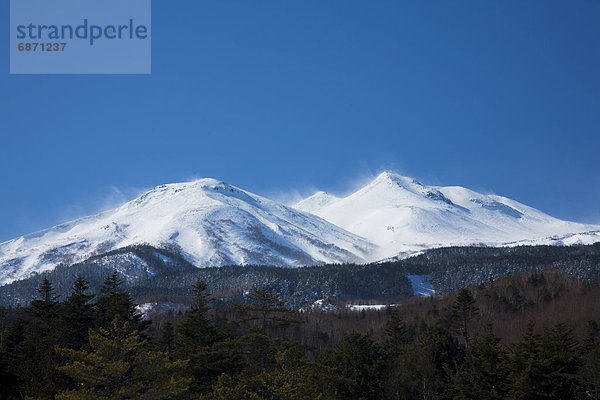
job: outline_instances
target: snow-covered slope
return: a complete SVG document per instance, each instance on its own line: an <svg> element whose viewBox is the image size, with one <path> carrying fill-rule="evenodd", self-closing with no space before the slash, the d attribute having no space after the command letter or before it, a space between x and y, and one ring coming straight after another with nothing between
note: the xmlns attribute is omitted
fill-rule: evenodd
<svg viewBox="0 0 600 400"><path fill-rule="evenodd" d="M296 204L297 209L315 214L334 224L363 237L379 246L378 258L392 257L402 253L443 246L481 244L497 246L509 244L524 244L529 241L544 243L564 237L573 237L573 234L600 230L600 226L575 223L559 220L537 210L502 196L484 195L462 187L452 186L448 187L426 186L413 179L388 172L384 172L366 186L344 198L326 197L320 192ZM593 233L576 235L580 243L590 243L600 240L600 236Z"/></svg>
<svg viewBox="0 0 600 400"><path fill-rule="evenodd" d="M361 189L342 199L321 191L290 207L213 179L204 179L193 182L161 185L116 209L63 224L0 244L0 285L55 267L59 263L71 264L101 253L131 245L146 243L158 247L174 249L198 267L217 266L228 264L253 264L295 266L345 262L367 262L407 255L429 248L453 245L472 245L511 246L525 244L585 244L600 241L600 226L562 221L505 197L481 194L462 187L427 186L409 178L386 172Z"/></svg>
<svg viewBox="0 0 600 400"><path fill-rule="evenodd" d="M318 191L312 195L298 202L294 207L298 209L303 211L310 212L321 209L336 201L341 199L324 191Z"/></svg>
<svg viewBox="0 0 600 400"><path fill-rule="evenodd" d="M202 179L195 182L161 185L116 209L60 225L0 244L0 284L27 277L32 273L52 269L59 263L70 263L82 260L92 255L134 244L148 243L155 246L180 248L188 260L200 267L230 264L259 264L289 266L313 265L322 263L359 262L370 260L374 247L371 243L308 213L302 212L213 179Z"/></svg>

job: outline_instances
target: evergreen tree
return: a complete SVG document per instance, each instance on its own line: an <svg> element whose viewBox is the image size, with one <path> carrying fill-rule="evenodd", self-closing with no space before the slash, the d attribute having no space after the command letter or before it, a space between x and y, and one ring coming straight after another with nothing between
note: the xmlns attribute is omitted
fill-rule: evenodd
<svg viewBox="0 0 600 400"><path fill-rule="evenodd" d="M323 371L318 369L315 364L307 361L303 356L300 345L296 343L283 342L277 352L276 357L276 367L270 371L265 370L258 374L245 376L235 379L227 373L220 376L214 388L211 399L225 400L234 399L284 399L288 400L325 399L323 392L320 388L327 385L323 378Z"/></svg>
<svg viewBox="0 0 600 400"><path fill-rule="evenodd" d="M452 372L451 366L462 363L464 355L463 349L447 329L441 326L437 325L436 326L428 327L419 338L416 346L412 348L411 357L411 362L405 365L405 369L409 371L402 381L410 390L411 395L417 398L430 399L436 397L441 392L443 384L447 378L447 374Z"/></svg>
<svg viewBox="0 0 600 400"><path fill-rule="evenodd" d="M540 345L540 361L543 374L543 381L541 382L542 392L546 394L547 398L555 399L578 398L578 380L577 374L579 370L581 362L578 352L578 345L573 336L571 329L567 327L564 323L560 323L549 329L546 329L541 338Z"/></svg>
<svg viewBox="0 0 600 400"><path fill-rule="evenodd" d="M277 366L272 372L264 374L263 380L271 393L273 393L277 399L297 400L310 399L325 399L323 387L326 387L322 373L314 363L308 361L304 356L300 345L296 343L284 342L277 351L276 358Z"/></svg>
<svg viewBox="0 0 600 400"><path fill-rule="evenodd" d="M324 354L320 363L325 367L326 385L322 388L325 394L333 398L354 399L378 399L382 397L385 372L385 364L382 351L367 335L352 333L345 336L341 342L336 345L334 349Z"/></svg>
<svg viewBox="0 0 600 400"><path fill-rule="evenodd" d="M48 278L44 277L41 285L37 290L39 294L39 298L31 301L27 311L42 324L42 328L48 329L50 325L58 314L60 304L58 300L60 296L56 294L55 290Z"/></svg>
<svg viewBox="0 0 600 400"><path fill-rule="evenodd" d="M8 326L7 325L7 316L8 312L6 308L2 306L0 306L0 352L3 350L4 346L4 340Z"/></svg>
<svg viewBox="0 0 600 400"><path fill-rule="evenodd" d="M600 400L600 328L596 321L589 321L587 327L587 332L586 337L580 349L580 354L582 362L581 375L584 381L583 385L590 399L596 400Z"/></svg>
<svg viewBox="0 0 600 400"><path fill-rule="evenodd" d="M158 350L171 353L175 350L175 340L176 336L175 332L175 328L172 323L166 322L162 328L161 327L160 336L158 340L157 345Z"/></svg>
<svg viewBox="0 0 600 400"><path fill-rule="evenodd" d="M281 299L281 295L269 293L266 289L257 289L249 295L249 303L241 305L236 304L235 308L242 314L242 318L237 321L238 324L249 326L248 332L237 340L237 346L241 353L247 370L252 373L258 373L264 370L271 370L276 366L275 356L280 340L277 336L281 329L304 321L297 317L297 311L285 308L285 300Z"/></svg>
<svg viewBox="0 0 600 400"><path fill-rule="evenodd" d="M178 327L178 347L185 352L192 351L196 348L210 346L217 340L218 335L212 320L209 318L208 313L210 309L208 305L208 298L210 294L206 293L206 286L199 278L193 286L194 294L194 301L190 310L186 315L184 320Z"/></svg>
<svg viewBox="0 0 600 400"><path fill-rule="evenodd" d="M388 354L393 357L400 355L402 347L408 343L408 334L406 324L401 319L397 309L391 309L390 319L384 329L387 338L386 347Z"/></svg>
<svg viewBox="0 0 600 400"><path fill-rule="evenodd" d="M508 377L508 352L500 343L500 339L494 336L491 327L488 327L485 335L476 341L467 349L464 362L453 372L449 370L449 377L444 394L445 398L456 400L505 399L508 393L507 381Z"/></svg>
<svg viewBox="0 0 600 400"><path fill-rule="evenodd" d="M406 324L401 319L397 309L394 308L390 310L390 319L384 329L386 336L385 348L386 355L387 369L385 383L385 391L387 398L394 399L399 399L405 395L401 376L404 371L400 371L405 365L408 355L408 334Z"/></svg>
<svg viewBox="0 0 600 400"><path fill-rule="evenodd" d="M115 317L122 322L129 322L128 325L132 331L136 330L141 333L148 327L151 322L143 319L143 315L137 311L136 306L128 292L121 289L121 285L125 282L119 279L117 271L114 271L112 274L106 277L100 292L100 296L96 304L96 325L109 330Z"/></svg>
<svg viewBox="0 0 600 400"><path fill-rule="evenodd" d="M285 307L286 301L282 299L280 294L269 293L266 289L257 289L250 294L248 304L240 305L235 305L236 308L244 313L245 317L240 321L257 321L260 332L266 334L269 329L285 327L295 323L302 323L303 321L296 317L297 312Z"/></svg>
<svg viewBox="0 0 600 400"><path fill-rule="evenodd" d="M452 314L452 319L454 323L456 330L464 345L468 347L472 334L472 322L478 315L479 311L475 304L476 304L475 300L469 289L462 289L458 294L455 301L452 306L451 310Z"/></svg>
<svg viewBox="0 0 600 400"><path fill-rule="evenodd" d="M60 371L73 379L77 384L74 388L62 391L56 396L56 400L123 400L127 399L146 400L176 399L188 390L191 379L184 377L182 373L187 361L171 361L167 353L145 350L146 341L142 339L137 331L131 329L129 321L123 322L116 316L110 329L101 328L89 332L89 346L91 351L57 348L58 352L70 360L66 365L59 367Z"/></svg>
<svg viewBox="0 0 600 400"><path fill-rule="evenodd" d="M62 324L61 329L63 333L61 343L66 346L76 349L79 349L87 344L88 330L94 325L94 306L90 303L95 295L86 293L89 288L88 283L82 276L78 276L74 284L72 292L66 299L62 306L60 315Z"/></svg>
<svg viewBox="0 0 600 400"><path fill-rule="evenodd" d="M21 381L20 394L24 397L29 396L39 399L51 399L56 392L68 384L68 380L56 371L55 367L59 361L59 355L55 352L54 347L58 342L61 336L59 320L60 304L54 288L49 279L45 276L38 290L39 298L32 300L26 311L31 317L23 326L22 334L15 346L12 358L14 363L11 367L15 376Z"/></svg>
<svg viewBox="0 0 600 400"><path fill-rule="evenodd" d="M195 393L203 393L208 391L222 373L236 370L234 355L226 342L215 345L221 339L211 319L208 315L209 310L208 301L209 295L206 291L206 286L199 278L193 287L194 291L194 302L190 310L186 315L184 320L177 328L176 350L180 358L190 360L189 368L194 378L191 389Z"/></svg>
<svg viewBox="0 0 600 400"><path fill-rule="evenodd" d="M534 332L535 325L530 321L521 341L515 345L509 366L510 370L509 375L509 399L521 399L526 400L533 399L537 399L539 387L542 380L542 373L540 365L541 341L541 336Z"/></svg>
<svg viewBox="0 0 600 400"><path fill-rule="evenodd" d="M228 400L232 399L241 400L261 400L266 399L264 391L266 390L262 383L261 377L257 375L247 377L241 380L237 380L228 374L222 374L218 379L217 383L214 386L211 394L199 398L203 400Z"/></svg>
<svg viewBox="0 0 600 400"><path fill-rule="evenodd" d="M570 330L563 324L558 324L550 329L546 329L543 335L534 334L534 324L530 323L523 337L522 341L515 346L514 353L510 363L511 371L509 375L509 399L576 399L579 395L576 375L580 364L579 356L576 351L577 344L573 338Z"/></svg>
<svg viewBox="0 0 600 400"><path fill-rule="evenodd" d="M27 362L28 354L24 354L22 350L21 344L24 340L27 323L19 317L14 323L9 326L3 339L3 345L0 351L0 366L2 369L2 373L0 377L0 393L7 398L12 398L23 397L18 395L20 386L26 383L28 377L20 375L22 365Z"/></svg>

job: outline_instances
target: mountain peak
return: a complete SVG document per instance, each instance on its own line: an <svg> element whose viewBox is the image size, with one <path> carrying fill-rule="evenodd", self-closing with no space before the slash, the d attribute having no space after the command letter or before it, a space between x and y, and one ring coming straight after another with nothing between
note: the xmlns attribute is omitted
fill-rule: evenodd
<svg viewBox="0 0 600 400"><path fill-rule="evenodd" d="M145 243L154 246L179 248L190 262L202 267L235 264L253 264L286 266L290 267L331 263L364 262L370 259L374 245L363 238L350 233L315 216L298 211L284 205L212 178L203 178L195 181L160 185L118 208L67 223L15 240L0 244L0 284L27 277L32 273L53 269L57 264L78 262L94 254Z"/></svg>
<svg viewBox="0 0 600 400"><path fill-rule="evenodd" d="M232 193L242 193L241 190L223 181L212 178L203 178L192 181L179 183L160 184L142 194L137 198L125 204L125 206L132 205L138 206L146 203L149 201L162 201L173 198L175 196L196 196L199 194L206 194L219 191L223 193L231 192Z"/></svg>
<svg viewBox="0 0 600 400"><path fill-rule="evenodd" d="M324 191L318 191L312 195L307 198L302 200L294 205L296 209L307 212L312 212L317 209L320 209L340 199L335 196Z"/></svg>
<svg viewBox="0 0 600 400"><path fill-rule="evenodd" d="M204 178L189 182L160 185L118 208L63 224L0 244L0 284L54 268L59 263L74 263L95 254L144 243L159 247L166 246L181 249L183 255L198 266L216 266L230 264L255 264L289 266L372 261L395 256L402 252L417 251L431 247L482 244L495 246L549 237L600 230L599 226L578 224L559 220L532 208L504 197L478 193L462 187L425 186L412 178L385 171L364 187L343 198L321 191L296 204L295 209L213 178ZM578 235L576 240L595 240L597 235Z"/></svg>
<svg viewBox="0 0 600 400"><path fill-rule="evenodd" d="M226 189L233 188L233 186L229 184L228 183L217 179L211 178L203 178L195 181L191 182L192 185L197 186L204 188L211 189Z"/></svg>
<svg viewBox="0 0 600 400"><path fill-rule="evenodd" d="M377 176L372 182L371 185L384 184L394 186L400 186L407 189L417 186L421 187L425 186L413 178L405 176L400 175L390 171L384 171Z"/></svg>
<svg viewBox="0 0 600 400"><path fill-rule="evenodd" d="M503 197L483 194L461 187L446 187L425 185L414 179L385 170L365 186L343 198L320 207L315 206L306 210L346 230L363 237L379 246L383 254L396 254L407 251L416 251L431 247L480 244L498 245L519 240L527 240L593 230L597 227L559 220L532 208Z"/></svg>

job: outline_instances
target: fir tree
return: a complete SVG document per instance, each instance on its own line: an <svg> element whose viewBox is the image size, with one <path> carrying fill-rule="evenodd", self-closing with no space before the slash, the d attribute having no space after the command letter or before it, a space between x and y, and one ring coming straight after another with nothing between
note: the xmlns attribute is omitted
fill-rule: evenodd
<svg viewBox="0 0 600 400"><path fill-rule="evenodd" d="M282 299L280 294L274 294L270 293L265 289L257 289L250 294L248 304L240 305L234 305L237 309L243 312L246 316L240 320L241 322L254 321L258 322L259 330L265 335L269 329L285 327L295 323L302 323L303 321L296 317L297 312L285 307L286 301Z"/></svg>
<svg viewBox="0 0 600 400"><path fill-rule="evenodd" d="M197 393L206 392L216 381L219 375L225 372L230 372L236 368L232 364L232 355L227 346L214 344L221 338L208 314L209 310L208 301L209 295L206 291L206 286L199 278L193 287L194 291L194 302L190 310L186 315L184 320L177 328L176 350L181 359L190 359L189 367L194 377L191 390Z"/></svg>
<svg viewBox="0 0 600 400"><path fill-rule="evenodd" d="M192 351L196 348L210 346L217 340L217 332L212 321L208 315L210 309L208 305L208 298L210 294L206 293L206 286L199 278L193 286L194 294L194 302L189 312L186 313L185 320L179 325L177 330L178 334L178 347L186 352Z"/></svg>
<svg viewBox="0 0 600 400"><path fill-rule="evenodd" d="M28 377L21 374L23 365L27 362L29 355L23 352L23 348L21 344L24 340L28 323L19 317L7 330L3 342L3 346L0 352L0 365L2 368L2 374L0 377L0 392L7 398L12 398L23 397L18 395L20 387L26 383Z"/></svg>
<svg viewBox="0 0 600 400"><path fill-rule="evenodd" d="M286 308L285 303L280 294L273 294L264 289L257 289L249 295L249 303L241 305L236 304L235 308L242 314L242 318L235 322L241 325L250 326L247 333L237 340L237 345L245 362L245 369L257 373L263 370L270 370L276 366L275 356L280 340L277 336L281 329L294 324L303 323L301 319L297 318L297 311Z"/></svg>
<svg viewBox="0 0 600 400"><path fill-rule="evenodd" d="M452 306L451 310L452 314L452 319L455 325L456 330L464 345L468 347L472 334L472 322L478 315L479 311L475 304L476 303L470 290L466 289L462 289L458 294L455 301Z"/></svg>
<svg viewBox="0 0 600 400"><path fill-rule="evenodd" d="M514 352L511 362L511 371L509 375L509 398L514 399L567 399L578 398L579 394L576 375L578 370L580 361L576 349L577 344L573 338L570 330L563 324L558 324L550 329L546 329L543 335L534 334L534 323L530 323L523 337L522 341L515 346Z"/></svg>
<svg viewBox="0 0 600 400"><path fill-rule="evenodd" d="M464 362L453 372L449 370L449 377L444 394L445 398L456 400L505 399L508 393L507 381L508 375L508 352L500 343L500 339L494 336L491 327L487 327L485 336L477 340L467 349Z"/></svg>
<svg viewBox="0 0 600 400"><path fill-rule="evenodd" d="M160 331L160 336L157 343L157 347L160 351L169 352L173 352L175 345L175 339L176 337L175 332L175 328L172 323L166 322Z"/></svg>
<svg viewBox="0 0 600 400"><path fill-rule="evenodd" d="M402 347L408 343L408 334L406 325L399 315L398 310L394 308L391 310L390 319L386 325L384 331L387 337L386 347L389 355L393 357L398 356L401 352Z"/></svg>
<svg viewBox="0 0 600 400"><path fill-rule="evenodd" d="M560 323L549 329L546 329L541 338L540 345L540 361L543 374L541 385L542 388L541 393L546 394L547 398L556 399L577 398L578 394L578 379L577 374L581 363L577 347L577 343L573 337L571 329L567 327L564 323Z"/></svg>
<svg viewBox="0 0 600 400"><path fill-rule="evenodd" d="M41 323L43 328L48 328L53 320L57 317L60 305L58 300L60 296L56 294L55 290L48 278L44 277L41 285L37 290L39 294L39 299L32 300L27 311Z"/></svg>
<svg viewBox="0 0 600 400"><path fill-rule="evenodd" d="M61 314L62 329L63 334L61 342L65 345L75 349L79 349L87 344L88 330L94 325L94 308L91 302L95 295L86 293L89 288L88 283L83 277L79 276L74 283L73 289L71 295L67 297L62 307Z"/></svg>
<svg viewBox="0 0 600 400"><path fill-rule="evenodd" d="M401 394L402 390L402 378L400 369L404 367L407 357L408 334L406 325L400 316L397 309L394 308L390 310L390 319L384 329L386 336L385 349L386 355L387 369L385 383L385 391L388 398L395 399L400 399L404 393Z"/></svg>
<svg viewBox="0 0 600 400"><path fill-rule="evenodd" d="M509 399L537 399L540 382L542 381L542 373L540 365L541 341L541 336L534 332L535 325L530 321L521 341L514 346L513 352L509 366L510 370L509 375Z"/></svg>
<svg viewBox="0 0 600 400"><path fill-rule="evenodd" d="M363 399L377 399L383 396L383 381L385 374L385 364L382 351L368 336L356 333L352 333L347 335L330 351L323 355L321 362L326 369L327 378L326 385L323 389L326 394L334 398Z"/></svg>
<svg viewBox="0 0 600 400"><path fill-rule="evenodd" d="M411 362L403 366L410 371L404 378L403 381L411 390L411 395L420 398L434 398L441 390L442 386L446 379L448 373L453 372L449 367L456 363L461 364L464 356L463 349L447 329L441 326L437 325L428 328L421 334L416 345L412 348L411 355Z"/></svg>
<svg viewBox="0 0 600 400"><path fill-rule="evenodd" d="M584 381L583 385L591 400L600 400L600 328L596 321L589 321L586 328L587 334L580 350L580 354L582 363L581 371L581 375Z"/></svg>
<svg viewBox="0 0 600 400"><path fill-rule="evenodd" d="M109 330L115 317L122 322L129 322L128 326L133 330L136 330L141 333L152 323L148 320L144 320L142 314L137 311L136 306L128 292L121 289L121 285L125 282L119 279L117 271L106 277L100 292L100 296L96 304L96 325Z"/></svg>
<svg viewBox="0 0 600 400"><path fill-rule="evenodd" d="M325 387L328 383L323 378L323 371L319 370L314 363L307 361L304 357L301 350L302 346L296 343L284 342L277 351L275 368L269 371L265 370L255 375L243 375L237 379L228 374L221 375L216 384L211 399L225 400L234 399L284 399L288 400L325 399L321 387Z"/></svg>
<svg viewBox="0 0 600 400"><path fill-rule="evenodd" d="M12 369L14 374L21 381L20 393L23 397L30 396L39 399L51 399L58 390L68 384L68 380L56 371L55 367L59 361L59 355L55 352L54 347L58 342L61 335L59 327L58 318L61 307L54 288L48 278L44 277L41 285L38 289L39 298L32 300L26 311L32 318L23 325L22 335L15 344Z"/></svg>
<svg viewBox="0 0 600 400"><path fill-rule="evenodd" d="M100 328L96 331L91 331L89 335L89 346L91 351L57 348L58 352L70 360L66 365L59 367L60 371L73 379L78 384L72 389L62 391L56 396L56 400L73 400L78 399L111 400L131 399L148 400L174 399L186 392L191 380L181 373L187 361L171 361L167 353L145 350L146 341L142 339L137 331L131 329L129 322L122 322L115 316L110 329Z"/></svg>

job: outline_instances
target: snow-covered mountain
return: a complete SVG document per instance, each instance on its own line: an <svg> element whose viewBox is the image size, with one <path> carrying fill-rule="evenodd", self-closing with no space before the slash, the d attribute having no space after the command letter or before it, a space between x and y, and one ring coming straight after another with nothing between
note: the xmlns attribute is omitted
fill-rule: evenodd
<svg viewBox="0 0 600 400"><path fill-rule="evenodd" d="M130 245L146 243L154 246L179 248L187 259L199 267L233 264L256 264L290 266L312 265L324 263L363 262L370 260L374 247L371 243L315 216L292 208L213 179L203 179L193 182L161 185L116 209L80 219L9 241L0 244L0 285L27 277L32 273L51 269L60 263L74 263L93 255Z"/></svg>
<svg viewBox="0 0 600 400"><path fill-rule="evenodd" d="M60 263L71 264L95 255L132 245L146 244L179 252L190 262L199 267L218 266L229 264L254 264L288 266L316 265L324 263L368 262L411 254L428 248L456 245L512 246L524 244L574 244L600 242L600 226L562 221L505 197L481 194L462 187L427 186L409 178L386 172L359 190L345 197L319 192L290 207L213 179L203 179L192 182L161 185L116 209L63 224L0 244L0 285L28 277L33 273L52 269Z"/></svg>
<svg viewBox="0 0 600 400"><path fill-rule="evenodd" d="M394 257L400 253L412 252L429 248L453 245L477 245L482 244L495 246L527 244L561 244L592 243L600 240L600 226L583 224L559 220L537 210L505 197L494 195L485 195L459 186L427 186L413 179L385 171L364 187L344 198L337 198L324 192L318 192L294 205L297 209L315 214L342 228L365 238L379 246L378 258Z"/></svg>

